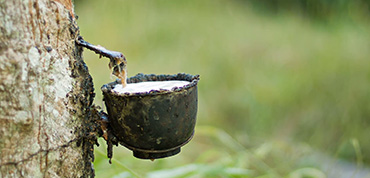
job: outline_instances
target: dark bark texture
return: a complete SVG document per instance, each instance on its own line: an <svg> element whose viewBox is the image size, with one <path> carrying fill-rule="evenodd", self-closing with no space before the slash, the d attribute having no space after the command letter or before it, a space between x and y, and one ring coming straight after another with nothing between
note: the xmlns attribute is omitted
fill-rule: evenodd
<svg viewBox="0 0 370 178"><path fill-rule="evenodd" d="M93 145L96 141L95 130L96 108L92 105L94 96L92 79L81 56L83 50L75 45L75 40L79 33L78 28L70 1L34 0L0 0L0 177L90 177L94 175L92 164L93 158Z"/></svg>

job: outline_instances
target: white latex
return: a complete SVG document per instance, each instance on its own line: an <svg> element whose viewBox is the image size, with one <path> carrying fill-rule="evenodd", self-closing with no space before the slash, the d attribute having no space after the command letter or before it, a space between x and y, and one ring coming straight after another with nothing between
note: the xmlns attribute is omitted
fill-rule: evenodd
<svg viewBox="0 0 370 178"><path fill-rule="evenodd" d="M190 83L191 82L185 81L176 80L173 80L169 81L150 81L137 83L133 83L127 84L127 86L123 88L121 84L117 84L113 90L116 92L121 93L139 93L148 92L152 90L170 90L175 87L182 87Z"/></svg>

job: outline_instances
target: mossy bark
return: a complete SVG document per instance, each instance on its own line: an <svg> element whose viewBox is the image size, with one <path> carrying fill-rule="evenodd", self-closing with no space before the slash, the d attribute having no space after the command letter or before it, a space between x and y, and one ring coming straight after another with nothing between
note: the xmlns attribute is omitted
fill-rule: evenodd
<svg viewBox="0 0 370 178"><path fill-rule="evenodd" d="M0 177L90 177L94 175L92 164L93 158L93 145L95 140L94 121L96 117L96 110L92 104L94 96L92 79L81 56L83 50L74 43L79 32L71 6L71 0L14 0L10 1L0 0Z"/></svg>

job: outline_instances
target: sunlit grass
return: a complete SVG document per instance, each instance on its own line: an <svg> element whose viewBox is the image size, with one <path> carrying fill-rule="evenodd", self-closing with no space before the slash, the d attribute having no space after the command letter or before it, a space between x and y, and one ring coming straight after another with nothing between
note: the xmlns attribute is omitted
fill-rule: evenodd
<svg viewBox="0 0 370 178"><path fill-rule="evenodd" d="M184 72L192 74L200 74L198 123L195 137L177 156L152 162L133 158L132 153L123 147L115 148L114 157L119 163L108 164L108 160L103 156L96 154L95 166L97 177L133 176L127 168L144 177L157 175L162 172L152 172L164 169L168 172L181 173L180 177L215 177L212 173L216 169L219 177L248 177L264 176L283 177L307 172L321 176L320 160L310 161L309 155L322 152L336 158L344 158L361 166L370 164L369 120L370 112L370 47L370 21L343 21L339 19L326 22L316 22L290 14L275 16L253 13L247 5L231 1L123 1L114 0L110 1L79 1L75 6L81 33L87 41L124 53L128 61L129 77L138 73L172 73ZM115 79L110 75L107 59L99 59L93 52L85 52L84 57L92 74L97 95L95 103L102 106L100 86ZM103 145L99 152L106 152Z"/></svg>

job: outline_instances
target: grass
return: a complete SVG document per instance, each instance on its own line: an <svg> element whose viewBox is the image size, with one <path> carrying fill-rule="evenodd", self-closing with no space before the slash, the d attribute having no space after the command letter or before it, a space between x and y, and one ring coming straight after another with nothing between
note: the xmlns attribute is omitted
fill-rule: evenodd
<svg viewBox="0 0 370 178"><path fill-rule="evenodd" d="M368 141L370 121L370 69L370 24L368 20L356 16L346 19L332 19L328 21L314 21L292 14L280 14L275 16L254 12L244 3L240 4L234 1L166 1L162 0L150 1L139 1L113 0L111 1L77 1L75 6L81 33L87 41L124 53L128 61L129 76L141 73L171 74L181 72L200 74L198 122L194 139L184 147L179 155L169 158L152 162L133 158L132 153L123 147L115 148L114 157L117 162L110 165L105 157L98 152L106 152L103 143L96 153L95 168L97 177L127 176L148 177L164 176L169 173L178 177L283 177L301 174L311 174L317 177L325 173L320 167L318 159L312 160L308 158L317 152L326 154L336 159L345 159L361 166L370 165L370 142ZM115 79L110 75L107 59L100 59L92 52L85 51L84 57L92 74L97 95L94 103L103 106L100 86Z"/></svg>

